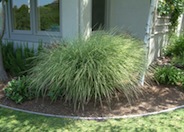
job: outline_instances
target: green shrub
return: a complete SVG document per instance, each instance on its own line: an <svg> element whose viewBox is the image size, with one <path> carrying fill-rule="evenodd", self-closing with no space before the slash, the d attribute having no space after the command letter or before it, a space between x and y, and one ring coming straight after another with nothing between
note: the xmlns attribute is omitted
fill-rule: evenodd
<svg viewBox="0 0 184 132"><path fill-rule="evenodd" d="M35 96L34 92L30 91L28 88L28 84L27 77L25 76L21 76L23 77L18 77L18 79L17 80L13 79L12 81L8 82L8 85L5 89L4 87L4 92L6 96L7 97L13 101L15 101L17 103L21 103L27 100L30 100L34 98Z"/></svg>
<svg viewBox="0 0 184 132"><path fill-rule="evenodd" d="M179 37L175 35L176 36L171 37L170 45L167 46L165 51L165 55L170 57L171 59L172 66L173 65L179 67L184 67L184 33L182 33Z"/></svg>
<svg viewBox="0 0 184 132"><path fill-rule="evenodd" d="M158 67L155 72L154 75L155 78L157 82L161 83L159 84L163 84L174 85L183 84L184 80L184 72L180 69L177 68L173 66L165 66L161 67Z"/></svg>
<svg viewBox="0 0 184 132"><path fill-rule="evenodd" d="M57 48L46 49L42 52L41 52L37 58L37 65L30 70L31 87L36 88L37 95L50 96L53 101L60 97L64 98L65 100L70 102L74 105L74 109L77 107L83 106L91 100L102 103L103 98L109 102L114 94L117 92L122 92L129 100L137 95L141 90L137 85L139 84L142 73L146 70L146 54L144 44L140 41L125 35L112 35L109 33L97 33L86 40L76 40L72 42L65 42L63 47L63 42L61 45L55 46Z"/></svg>
<svg viewBox="0 0 184 132"><path fill-rule="evenodd" d="M16 46L18 47L14 48L14 43L10 42L9 43L3 44L2 47L2 53L4 66L7 72L14 76L16 76L25 75L27 72L32 66L33 58L35 55L34 50L34 46L33 48L29 48L27 44L21 44L21 46ZM41 48L41 45L40 46Z"/></svg>
<svg viewBox="0 0 184 132"><path fill-rule="evenodd" d="M184 57L184 33L179 36L180 37L175 36L173 37L170 43L171 44L167 46L165 53L166 56L171 56Z"/></svg>
<svg viewBox="0 0 184 132"><path fill-rule="evenodd" d="M184 56L182 57L178 57L176 56L172 58L171 63L173 65L179 68L182 68L183 70L184 66Z"/></svg>

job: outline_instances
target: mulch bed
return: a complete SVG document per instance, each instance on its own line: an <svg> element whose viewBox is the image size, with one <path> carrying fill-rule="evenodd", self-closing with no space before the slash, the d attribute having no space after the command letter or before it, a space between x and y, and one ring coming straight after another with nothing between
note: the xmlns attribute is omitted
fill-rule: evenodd
<svg viewBox="0 0 184 132"><path fill-rule="evenodd" d="M0 104L1 104L13 107L36 112L59 115L74 116L90 117L119 116L137 114L142 114L150 112L160 111L165 109L172 108L177 106L184 105L184 88L182 88L178 86L173 86L159 85L151 80L151 85L145 85L143 94L139 96L139 98L130 103L128 103L127 99L123 96L119 96L119 100L115 99L112 100L111 107L105 103L101 107L98 103L95 108L93 102L91 102L87 105L86 105L84 110L73 111L73 107L69 105L61 100L59 100L53 103L48 99L42 99L27 101L21 104L16 104L12 101L8 99L4 96L3 90L2 89L7 86L6 85L0 83ZM157 61L157 65L168 65L171 59L167 58L162 58Z"/></svg>
<svg viewBox="0 0 184 132"><path fill-rule="evenodd" d="M61 100L59 100L53 103L51 103L49 99L41 99L29 101L25 102L21 104L16 104L10 100L5 97L2 88L6 86L4 84L0 84L0 104L31 111L45 113L50 114L65 115L72 116L93 117L116 116L120 116L132 114L141 114L145 113L158 111L163 110L168 108L172 108L176 106L184 105L184 93L181 88L174 87L161 85L158 85L155 83L150 86L145 85L144 89L144 93L138 97L140 98L138 99L133 101L130 105L127 101L123 96L119 97L119 101L116 99L112 100L111 109L105 102L102 108L99 104L95 107L94 108L94 103L90 103L86 106L84 112L83 110L79 110L75 112L73 110L72 106L69 105Z"/></svg>

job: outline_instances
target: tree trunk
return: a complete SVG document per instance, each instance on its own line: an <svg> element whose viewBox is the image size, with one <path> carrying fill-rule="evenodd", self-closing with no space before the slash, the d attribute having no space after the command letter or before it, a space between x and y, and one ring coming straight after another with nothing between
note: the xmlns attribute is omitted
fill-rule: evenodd
<svg viewBox="0 0 184 132"><path fill-rule="evenodd" d="M3 66L2 51L1 46L2 42L1 44L2 41L1 40L4 33L5 23L5 19L4 10L3 5L4 7L3 2L5 1L1 0L0 1L0 81L4 81L3 82L8 80L8 78Z"/></svg>

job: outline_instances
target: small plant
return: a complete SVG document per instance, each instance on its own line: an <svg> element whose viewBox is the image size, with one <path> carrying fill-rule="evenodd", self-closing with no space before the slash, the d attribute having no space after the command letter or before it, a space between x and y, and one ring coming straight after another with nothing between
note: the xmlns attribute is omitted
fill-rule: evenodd
<svg viewBox="0 0 184 132"><path fill-rule="evenodd" d="M171 61L171 64L178 68L184 69L184 55L183 57L179 57L175 56L177 57L173 57Z"/></svg>
<svg viewBox="0 0 184 132"><path fill-rule="evenodd" d="M180 69L177 68L173 66L164 66L162 67L158 67L155 72L154 75L155 78L157 82L159 82L161 84L176 85L182 84L184 80L184 72Z"/></svg>
<svg viewBox="0 0 184 132"><path fill-rule="evenodd" d="M172 65L173 65L180 68L184 68L184 33L182 33L179 37L177 36L172 37L170 43L166 48L165 51L165 55L171 58L171 61Z"/></svg>
<svg viewBox="0 0 184 132"><path fill-rule="evenodd" d="M172 44L171 42L170 45L167 46L166 51L166 55L171 56L184 57L184 33L182 34L178 37L175 38L173 42L172 40Z"/></svg>
<svg viewBox="0 0 184 132"><path fill-rule="evenodd" d="M101 32L95 34L88 39L84 40L79 39L72 42L65 42L63 47L63 43L57 46L57 48L46 49L42 52L38 56L36 61L37 65L31 69L29 75L31 82L31 87L36 89L36 94L44 96L49 96L53 101L59 98L63 98L74 105L74 109L78 108L85 105L91 100L94 102L98 102L102 103L104 99L109 102L114 94L118 92L122 92L128 99L133 98L142 91L138 86L142 74L146 68L146 55L145 48L143 43L129 36L121 35L115 35L108 33Z"/></svg>
<svg viewBox="0 0 184 132"><path fill-rule="evenodd" d="M24 102L24 101L33 99L35 97L34 92L28 89L28 84L27 77L25 76L21 76L23 77L17 77L19 78L15 80L14 78L12 81L8 82L8 85L5 89L4 87L4 92L7 98L11 99L13 101L18 104Z"/></svg>

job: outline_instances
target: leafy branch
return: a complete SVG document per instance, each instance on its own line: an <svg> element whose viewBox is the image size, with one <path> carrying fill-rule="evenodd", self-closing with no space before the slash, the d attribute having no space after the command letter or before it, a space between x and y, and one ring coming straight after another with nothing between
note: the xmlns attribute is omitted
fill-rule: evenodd
<svg viewBox="0 0 184 132"><path fill-rule="evenodd" d="M177 25L178 25L178 20L179 16L183 13L184 9L183 6L184 8L184 0L165 0L163 1L159 1L158 8L158 12L160 16L168 16L170 17L170 21L171 25L170 28L171 30L175 30Z"/></svg>

